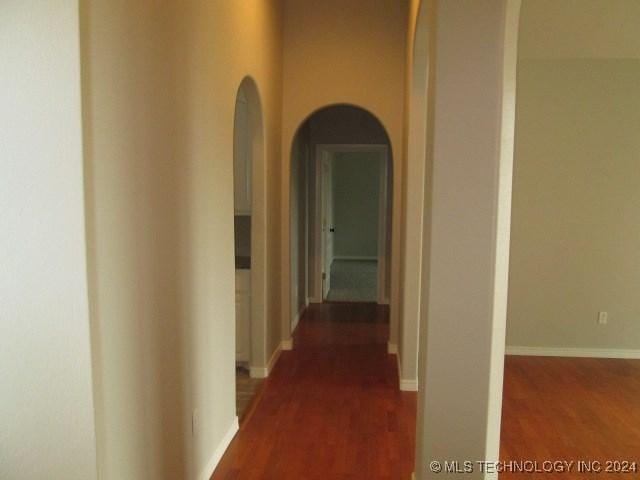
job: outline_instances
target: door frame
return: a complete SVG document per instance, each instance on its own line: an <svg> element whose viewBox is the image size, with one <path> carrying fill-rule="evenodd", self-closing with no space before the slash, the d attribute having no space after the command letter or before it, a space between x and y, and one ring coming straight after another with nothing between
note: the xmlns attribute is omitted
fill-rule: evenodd
<svg viewBox="0 0 640 480"><path fill-rule="evenodd" d="M387 271L386 252L391 233L387 227L391 227L388 209L388 203L389 185L388 181L389 167L389 146L385 144L317 144L313 164L315 172L315 202L317 206L314 213L314 231L316 238L320 237L320 241L315 242L315 283L313 295L315 302L320 303L324 302L323 291L323 281L322 277L325 251L325 241L322 229L322 220L324 213L323 183L321 162L323 152L332 155L337 153L356 152L376 152L381 154L380 171L380 188L378 220L378 260L377 304L389 304L389 299L386 294L387 288Z"/></svg>
<svg viewBox="0 0 640 480"><path fill-rule="evenodd" d="M331 269L331 264L334 258L328 258L328 238L333 232L333 221L328 222L326 217L327 213L327 203L331 203L331 220L333 220L333 201L328 202L326 184L331 185L333 180L333 169L332 162L333 158L330 152L325 150L320 152L318 159L318 163L320 174L320 198L322 203L319 205L320 217L320 227L319 231L321 236L319 244L321 247L321 278L320 282L321 286L321 298L323 302L330 289ZM329 173L329 179L325 178L327 170ZM334 188L330 187L331 195ZM324 168L326 160L328 167ZM333 257L333 248L330 249ZM326 158L323 153L327 154Z"/></svg>

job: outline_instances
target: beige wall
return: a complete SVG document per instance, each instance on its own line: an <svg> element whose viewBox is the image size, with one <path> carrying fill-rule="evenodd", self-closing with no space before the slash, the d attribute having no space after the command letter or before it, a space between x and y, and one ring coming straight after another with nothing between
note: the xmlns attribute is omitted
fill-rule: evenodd
<svg viewBox="0 0 640 480"><path fill-rule="evenodd" d="M391 341L396 344L399 300L400 248L400 228L402 161L402 144L407 2L394 0L374 0L305 2L285 0L282 141L283 158L282 163L282 218L289 218L290 151L295 132L305 118L319 108L336 103L348 103L365 108L378 117L388 131L394 158L394 190L393 241L398 248L394 247L392 281L392 326ZM283 258L282 305L288 308L290 292L289 279L289 225L282 224ZM283 325L288 326L291 317L289 312L283 312ZM285 330L282 334L287 338L289 333Z"/></svg>
<svg viewBox="0 0 640 480"><path fill-rule="evenodd" d="M280 184L280 14L278 2L147 1L125 2L89 0L83 3L84 87L87 166L88 228L95 371L96 410L100 476L105 479L208 478L225 435L235 428L234 369L233 157L233 121L236 93L242 79L249 74L256 80L264 113L265 151L262 189L270 192L263 205L270 218L265 218L268 289L265 293L268 311L263 366L280 341L278 191ZM195 411L196 425L192 434L192 415Z"/></svg>
<svg viewBox="0 0 640 480"><path fill-rule="evenodd" d="M536 59L526 58L519 61L516 159L515 166L509 316L507 341L510 346L598 348L609 349L640 349L640 297L637 292L640 281L640 76L640 59ZM598 311L609 311L609 323L605 326L597 324Z"/></svg>
<svg viewBox="0 0 640 480"><path fill-rule="evenodd" d="M96 455L94 430L84 224L79 25L77 2L72 0L41 1L25 0L3 0L0 9L0 134L0 372L0 477L4 480L43 479L96 480Z"/></svg>
<svg viewBox="0 0 640 480"><path fill-rule="evenodd" d="M640 2L633 0L524 0L522 4L522 20L520 28L519 58L640 58L640 35L638 35L638 23L640 19Z"/></svg>

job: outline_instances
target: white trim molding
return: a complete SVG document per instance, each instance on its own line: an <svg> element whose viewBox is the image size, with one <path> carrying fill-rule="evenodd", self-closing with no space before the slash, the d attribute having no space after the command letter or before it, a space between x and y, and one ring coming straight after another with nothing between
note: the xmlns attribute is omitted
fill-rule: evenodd
<svg viewBox="0 0 640 480"><path fill-rule="evenodd" d="M396 344L389 342L387 344L387 353L390 354L397 355L398 353L398 348L397 344Z"/></svg>
<svg viewBox="0 0 640 480"><path fill-rule="evenodd" d="M273 370L283 350L291 350L293 346L291 338L288 340L284 340L281 342L273 353L269 362L266 367L262 367L250 366L250 378L267 378Z"/></svg>
<svg viewBox="0 0 640 480"><path fill-rule="evenodd" d="M260 379L267 378L269 373L268 368L266 367L257 367L251 366L250 369L250 376L251 378Z"/></svg>
<svg viewBox="0 0 640 480"><path fill-rule="evenodd" d="M198 478L201 480L209 480L213 474L219 462L229 446L235 435L239 429L238 417L236 416L232 422L224 436L213 453L212 456Z"/></svg>
<svg viewBox="0 0 640 480"><path fill-rule="evenodd" d="M591 348L569 347L544 347L522 346L506 346L506 355L521 356L537 356L560 357L591 358L608 358L631 359L640 359L640 350L636 349Z"/></svg>
<svg viewBox="0 0 640 480"><path fill-rule="evenodd" d="M365 261L378 261L378 257L374 256L358 256L338 255L334 255L334 260L344 260Z"/></svg>
<svg viewBox="0 0 640 480"><path fill-rule="evenodd" d="M400 381L400 385L399 387L401 391L412 392L417 392L418 390L418 380L416 379L402 379L401 377Z"/></svg>
<svg viewBox="0 0 640 480"><path fill-rule="evenodd" d="M418 382L417 378L415 379L406 379L402 377L402 369L401 364L400 355L396 354L399 383L399 391L416 392L418 391ZM388 344L388 349L391 344Z"/></svg>

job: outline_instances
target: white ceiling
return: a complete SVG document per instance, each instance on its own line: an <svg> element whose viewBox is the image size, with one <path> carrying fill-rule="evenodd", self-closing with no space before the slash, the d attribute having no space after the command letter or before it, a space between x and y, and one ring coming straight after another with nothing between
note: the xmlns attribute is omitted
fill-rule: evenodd
<svg viewBox="0 0 640 480"><path fill-rule="evenodd" d="M521 13L519 53L521 58L640 58L640 0L523 0Z"/></svg>

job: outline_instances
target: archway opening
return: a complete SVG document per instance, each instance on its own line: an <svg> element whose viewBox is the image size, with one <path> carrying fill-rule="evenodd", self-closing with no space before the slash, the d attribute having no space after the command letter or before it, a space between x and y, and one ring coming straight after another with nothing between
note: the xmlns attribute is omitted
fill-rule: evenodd
<svg viewBox="0 0 640 480"><path fill-rule="evenodd" d="M300 126L294 138L291 153L290 205L291 328L293 332L308 305L327 302L368 302L388 306L390 294L391 228L392 206L392 154L388 135L383 125L373 114L357 106L341 104L324 107L311 114Z"/></svg>
<svg viewBox="0 0 640 480"><path fill-rule="evenodd" d="M234 213L236 325L236 405L238 417L242 418L247 412L261 384L261 379L265 377L266 287L266 247L266 202L263 119L259 94L254 81L247 76L242 82L237 92L235 104L233 164L234 176Z"/></svg>

